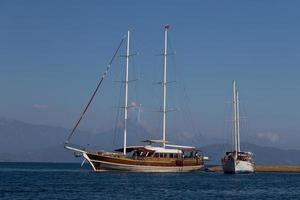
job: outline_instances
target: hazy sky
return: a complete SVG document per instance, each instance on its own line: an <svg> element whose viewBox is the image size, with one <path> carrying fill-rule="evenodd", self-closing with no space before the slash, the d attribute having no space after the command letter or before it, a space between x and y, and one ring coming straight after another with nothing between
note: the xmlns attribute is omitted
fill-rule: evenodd
<svg viewBox="0 0 300 200"><path fill-rule="evenodd" d="M167 23L171 25L170 34L171 47L177 53L170 57L170 80L176 80L176 84L170 86L170 107L176 107L186 101L191 111L190 116L202 133L216 138L223 134L225 121L230 117L227 102L231 97L231 84L233 79L237 80L244 112L247 119L248 134L262 140L278 141L295 146L300 140L300 67L300 22L299 1L183 1L176 0L168 1L83 1L77 0L63 1L1 0L0 6L0 115L33 123L55 125L71 128L104 70L118 43L129 28L132 32L132 51L138 54L131 63L131 70L140 81L131 85L131 101L143 104L143 118L151 128L160 126L157 114L151 111L159 108L159 87L152 83L161 79L161 59L158 55L163 51L163 26ZM119 85L115 81L121 78L123 66L123 59L119 57L103 87L103 93L97 96L94 107L87 117L91 123L84 122L83 129L95 129L100 130L109 127L116 111L112 111L118 105ZM186 123L179 118L177 125L182 126ZM182 105L180 111L187 113L186 107ZM170 122L176 114L172 113ZM171 123L169 129L176 125ZM180 93L175 95L177 88Z"/></svg>

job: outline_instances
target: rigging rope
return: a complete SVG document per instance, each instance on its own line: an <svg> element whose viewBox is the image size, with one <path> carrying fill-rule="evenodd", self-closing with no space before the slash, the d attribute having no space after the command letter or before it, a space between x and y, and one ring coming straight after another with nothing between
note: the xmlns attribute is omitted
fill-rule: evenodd
<svg viewBox="0 0 300 200"><path fill-rule="evenodd" d="M114 125L113 130L114 128L114 132L113 145L116 145L116 141L118 140L118 133L119 129L118 128L118 124L120 116L120 109L118 108L121 108L121 97L122 91L123 89L121 85L119 93L119 97L118 100L119 98L117 109L118 107L117 111Z"/></svg>
<svg viewBox="0 0 300 200"><path fill-rule="evenodd" d="M67 144L73 135L78 126L88 109L95 96L101 85L108 72L120 49L125 39L125 37L123 37L112 57L110 61L107 66L107 67L100 80L92 95L84 109L80 116L80 117L69 135L65 143Z"/></svg>

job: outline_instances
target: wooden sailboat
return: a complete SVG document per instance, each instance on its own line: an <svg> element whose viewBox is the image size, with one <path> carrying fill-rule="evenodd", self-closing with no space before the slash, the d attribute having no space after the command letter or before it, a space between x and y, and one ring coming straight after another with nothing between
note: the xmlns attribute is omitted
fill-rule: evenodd
<svg viewBox="0 0 300 200"><path fill-rule="evenodd" d="M229 173L233 174L240 173L253 173L255 170L254 162L252 157L253 155L251 152L241 151L240 144L240 127L239 104L239 100L238 91L236 87L236 83L237 82L233 81L233 144L233 150L225 153L225 155L222 159L222 161L223 169L224 173Z"/></svg>
<svg viewBox="0 0 300 200"><path fill-rule="evenodd" d="M88 161L94 171L111 170L131 171L138 172L183 172L199 170L203 167L203 157L200 151L191 146L171 145L166 140L166 124L167 102L167 61L168 49L167 40L169 27L171 26L167 25L164 28L164 71L162 84L163 90L163 99L162 114L163 112L162 133L163 136L161 140L145 140L144 142L149 144L142 146L127 146L127 129L128 107L128 85L129 79L128 75L130 51L130 33L128 30L127 37L126 55L125 84L124 111L124 139L123 148L118 149L113 152L94 152L81 148L69 144L69 140L73 134L98 89L107 73L121 45L118 48L106 71L102 77L92 97L80 118L71 133L64 147L75 152L82 154L84 158Z"/></svg>

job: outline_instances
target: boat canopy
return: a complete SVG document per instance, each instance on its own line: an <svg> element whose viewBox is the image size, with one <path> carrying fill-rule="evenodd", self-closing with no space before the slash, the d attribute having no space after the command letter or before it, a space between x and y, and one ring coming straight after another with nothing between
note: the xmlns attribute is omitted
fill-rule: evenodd
<svg viewBox="0 0 300 200"><path fill-rule="evenodd" d="M161 147L155 147L148 145L144 146L130 146L126 147L126 153L128 153L134 151L139 151L155 153L172 153L181 154L182 152L182 150L178 149L168 149ZM114 150L118 152L122 152L125 150L122 148Z"/></svg>
<svg viewBox="0 0 300 200"><path fill-rule="evenodd" d="M243 154L252 155L254 154L251 152L242 151L238 152L239 155ZM235 151L230 151L228 152L224 153L227 155L235 153Z"/></svg>
<svg viewBox="0 0 300 200"><path fill-rule="evenodd" d="M155 147L148 145L146 146L145 147L145 148L153 151L156 153L172 153L181 154L182 152L182 150L178 149L171 149L160 147Z"/></svg>
<svg viewBox="0 0 300 200"><path fill-rule="evenodd" d="M197 150L196 147L190 146L176 145L166 144L167 147L172 147L181 149L187 151L192 151Z"/></svg>
<svg viewBox="0 0 300 200"><path fill-rule="evenodd" d="M153 152L155 151L150 149L143 147L145 146L130 146L126 147L126 153L127 153L134 151L138 151L149 152ZM123 152L124 150L124 148L119 148L121 149L116 149L115 151L119 152Z"/></svg>
<svg viewBox="0 0 300 200"><path fill-rule="evenodd" d="M168 143L168 141L164 140L145 140L141 142L148 143L151 145L153 143L160 143L158 144Z"/></svg>

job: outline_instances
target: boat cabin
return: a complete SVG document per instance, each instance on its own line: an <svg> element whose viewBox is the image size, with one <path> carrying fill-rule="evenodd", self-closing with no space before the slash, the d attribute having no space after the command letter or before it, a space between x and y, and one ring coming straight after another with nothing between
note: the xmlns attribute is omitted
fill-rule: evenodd
<svg viewBox="0 0 300 200"><path fill-rule="evenodd" d="M196 158L201 156L201 152L198 150L194 148L190 149L175 149L171 148L155 147L148 145L144 146L135 146L127 147L126 149L127 157L136 158L151 158L149 157L160 159L160 158L167 159L181 159ZM119 152L123 152L123 148L115 150L115 151Z"/></svg>
<svg viewBox="0 0 300 200"><path fill-rule="evenodd" d="M248 161L252 160L251 159L252 153L250 152L243 152L229 151L231 152L226 152L225 154L225 158L224 156L223 160L229 160L234 158L237 152L237 160Z"/></svg>

